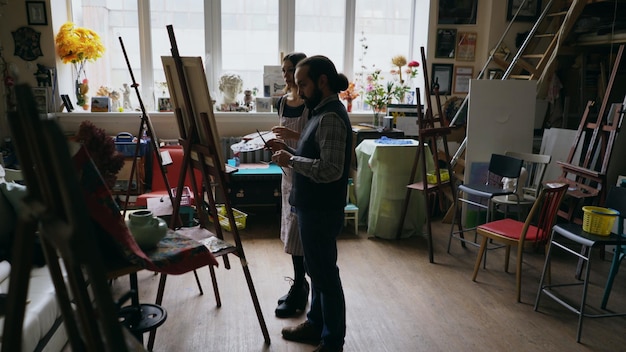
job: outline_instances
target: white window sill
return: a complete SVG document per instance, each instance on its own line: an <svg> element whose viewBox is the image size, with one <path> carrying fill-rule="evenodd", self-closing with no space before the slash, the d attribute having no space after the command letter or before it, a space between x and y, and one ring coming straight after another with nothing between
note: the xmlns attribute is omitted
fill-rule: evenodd
<svg viewBox="0 0 626 352"><path fill-rule="evenodd" d="M76 110L70 113L57 113L49 114L50 117L56 117L63 128L68 133L73 133L78 130L80 123L85 120L89 120L99 127L105 129L108 134L113 135L122 132L128 132L135 134L139 131L142 112L89 112ZM262 131L270 129L278 123L277 113L273 112L262 113L252 112L214 112L215 117L220 136L242 136L253 132L257 129ZM160 139L179 139L178 126L173 112L150 112L148 114L154 127L156 136ZM352 124L372 123L373 114L369 111L349 113Z"/></svg>

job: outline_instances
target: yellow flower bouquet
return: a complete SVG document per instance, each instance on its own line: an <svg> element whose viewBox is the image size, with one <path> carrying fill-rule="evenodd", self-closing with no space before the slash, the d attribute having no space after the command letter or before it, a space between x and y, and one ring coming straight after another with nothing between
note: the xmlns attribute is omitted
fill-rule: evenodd
<svg viewBox="0 0 626 352"><path fill-rule="evenodd" d="M56 50L63 63L70 63L73 65L77 75L76 80L76 90L77 104L84 107L87 105L86 98L86 94L88 90L88 80L85 78L81 80L80 77L85 75L85 65L88 60L92 62L101 57L105 50L99 35L93 30L86 28L77 26L71 22L65 22L61 27L55 38Z"/></svg>

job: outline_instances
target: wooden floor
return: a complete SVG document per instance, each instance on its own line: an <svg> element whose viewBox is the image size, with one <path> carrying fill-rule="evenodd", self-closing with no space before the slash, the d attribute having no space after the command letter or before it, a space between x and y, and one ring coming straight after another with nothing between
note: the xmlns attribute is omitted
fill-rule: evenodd
<svg viewBox="0 0 626 352"><path fill-rule="evenodd" d="M472 247L465 249L457 242L453 242L451 254L446 253L449 225L436 223L434 228L435 264L429 264L425 238L417 237L395 241L368 237L363 228L358 236L352 233L349 226L338 240L340 272L345 292L347 309L347 331L345 351L626 351L626 318L585 319L581 343L575 341L577 319L575 315L543 296L539 311L535 312L533 308L544 258L542 253L529 252L525 257L521 303L515 303L515 276L513 263L510 274L503 272L503 251L489 251L487 269L480 269L476 283L470 280L477 249ZM283 327L299 323L305 319L304 315L289 319L280 319L273 316L277 298L288 292L289 284L283 277L292 276L291 259L283 251L279 237L279 215L272 209L248 209L247 229L241 231L246 255L272 341L270 346L265 345L239 261L233 258L231 270L225 270L221 262L217 272L223 306L216 308L208 268L199 272L205 294L200 296L192 274L168 277L163 306L168 310L168 319L157 333L154 351L313 351L313 346L282 340L280 331ZM606 260L594 263L588 304L598 307L610 261L608 254ZM553 261L553 282L572 280L576 261L560 253ZM626 275L622 271L617 277L609 305L611 310L626 311ZM142 302L153 302L159 277L149 272L140 272L139 281ZM117 280L113 287L117 295L129 288L126 280Z"/></svg>

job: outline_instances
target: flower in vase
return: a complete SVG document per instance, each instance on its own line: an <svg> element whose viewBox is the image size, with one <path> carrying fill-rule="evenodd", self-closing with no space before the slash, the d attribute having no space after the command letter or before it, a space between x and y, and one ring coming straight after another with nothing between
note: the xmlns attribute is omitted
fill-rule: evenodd
<svg viewBox="0 0 626 352"><path fill-rule="evenodd" d="M397 74L399 74L399 78L400 84L404 84L404 81L402 75L402 67L407 64L407 59L402 55L398 55L393 57L391 61L394 66L398 67Z"/></svg>
<svg viewBox="0 0 626 352"><path fill-rule="evenodd" d="M397 55L392 58L391 62L394 67L391 71L392 75L397 75L397 81L398 83L394 89L394 97L399 103L403 103L405 94L411 90L412 84L412 80L417 76L418 72L419 62L413 60L409 62L407 60L403 55ZM404 81L403 72L407 75L409 81ZM404 70L403 67L406 65L407 66Z"/></svg>
<svg viewBox="0 0 626 352"><path fill-rule="evenodd" d="M60 28L55 38L56 52L64 63L72 63L76 72L76 88L77 100L78 105L82 105L78 96L79 93L83 95L83 100L86 99L84 95L88 89L88 83L84 79L81 83L80 78L85 76L85 65L87 61L93 62L102 56L105 50L100 37L95 31L84 27L79 27L71 22L65 22ZM81 90L85 90L85 93L80 93Z"/></svg>
<svg viewBox="0 0 626 352"><path fill-rule="evenodd" d="M80 68L76 71L84 70L84 66L87 60L93 62L102 56L105 50L99 35L93 30L83 27L79 27L71 22L65 22L61 27L55 38L56 50L63 63L71 63Z"/></svg>
<svg viewBox="0 0 626 352"><path fill-rule="evenodd" d="M360 95L357 91L356 93L356 87L354 82L350 82L348 88L345 90L340 92L339 95L340 98L347 101L347 108L348 112L351 112L352 102L355 99Z"/></svg>
<svg viewBox="0 0 626 352"><path fill-rule="evenodd" d="M415 78L417 76L418 72L418 68L420 65L418 61L412 60L414 61L410 61L407 65L408 66L405 72L410 76L408 77L412 79Z"/></svg>

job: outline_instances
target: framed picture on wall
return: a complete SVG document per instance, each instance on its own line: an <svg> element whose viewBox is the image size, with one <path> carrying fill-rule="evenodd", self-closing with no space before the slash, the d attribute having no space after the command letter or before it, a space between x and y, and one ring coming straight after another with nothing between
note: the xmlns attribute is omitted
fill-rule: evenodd
<svg viewBox="0 0 626 352"><path fill-rule="evenodd" d="M438 29L437 32L436 43L435 58L447 58L454 59L455 57L457 29Z"/></svg>
<svg viewBox="0 0 626 352"><path fill-rule="evenodd" d="M438 24L476 24L477 4L478 0L440 0L438 10Z"/></svg>
<svg viewBox="0 0 626 352"><path fill-rule="evenodd" d="M516 20L520 21L531 22L535 22L538 18L541 11L541 0L527 0L523 3L524 0L508 0L507 9L507 20L510 21L519 9L518 17L517 15Z"/></svg>
<svg viewBox="0 0 626 352"><path fill-rule="evenodd" d="M27 17L29 25L47 25L47 17L45 3L44 1L26 1Z"/></svg>
<svg viewBox="0 0 626 352"><path fill-rule="evenodd" d="M457 46L456 59L460 61L474 61L475 57L477 37L477 32L459 32L457 36Z"/></svg>
<svg viewBox="0 0 626 352"><path fill-rule="evenodd" d="M457 66L454 68L453 89L453 94L465 94L469 92L469 83L473 76L473 67L465 66Z"/></svg>
<svg viewBox="0 0 626 352"><path fill-rule="evenodd" d="M431 95L435 95L435 91L438 87L440 97L442 95L450 95L452 86L453 70L454 64L432 64L431 77Z"/></svg>

